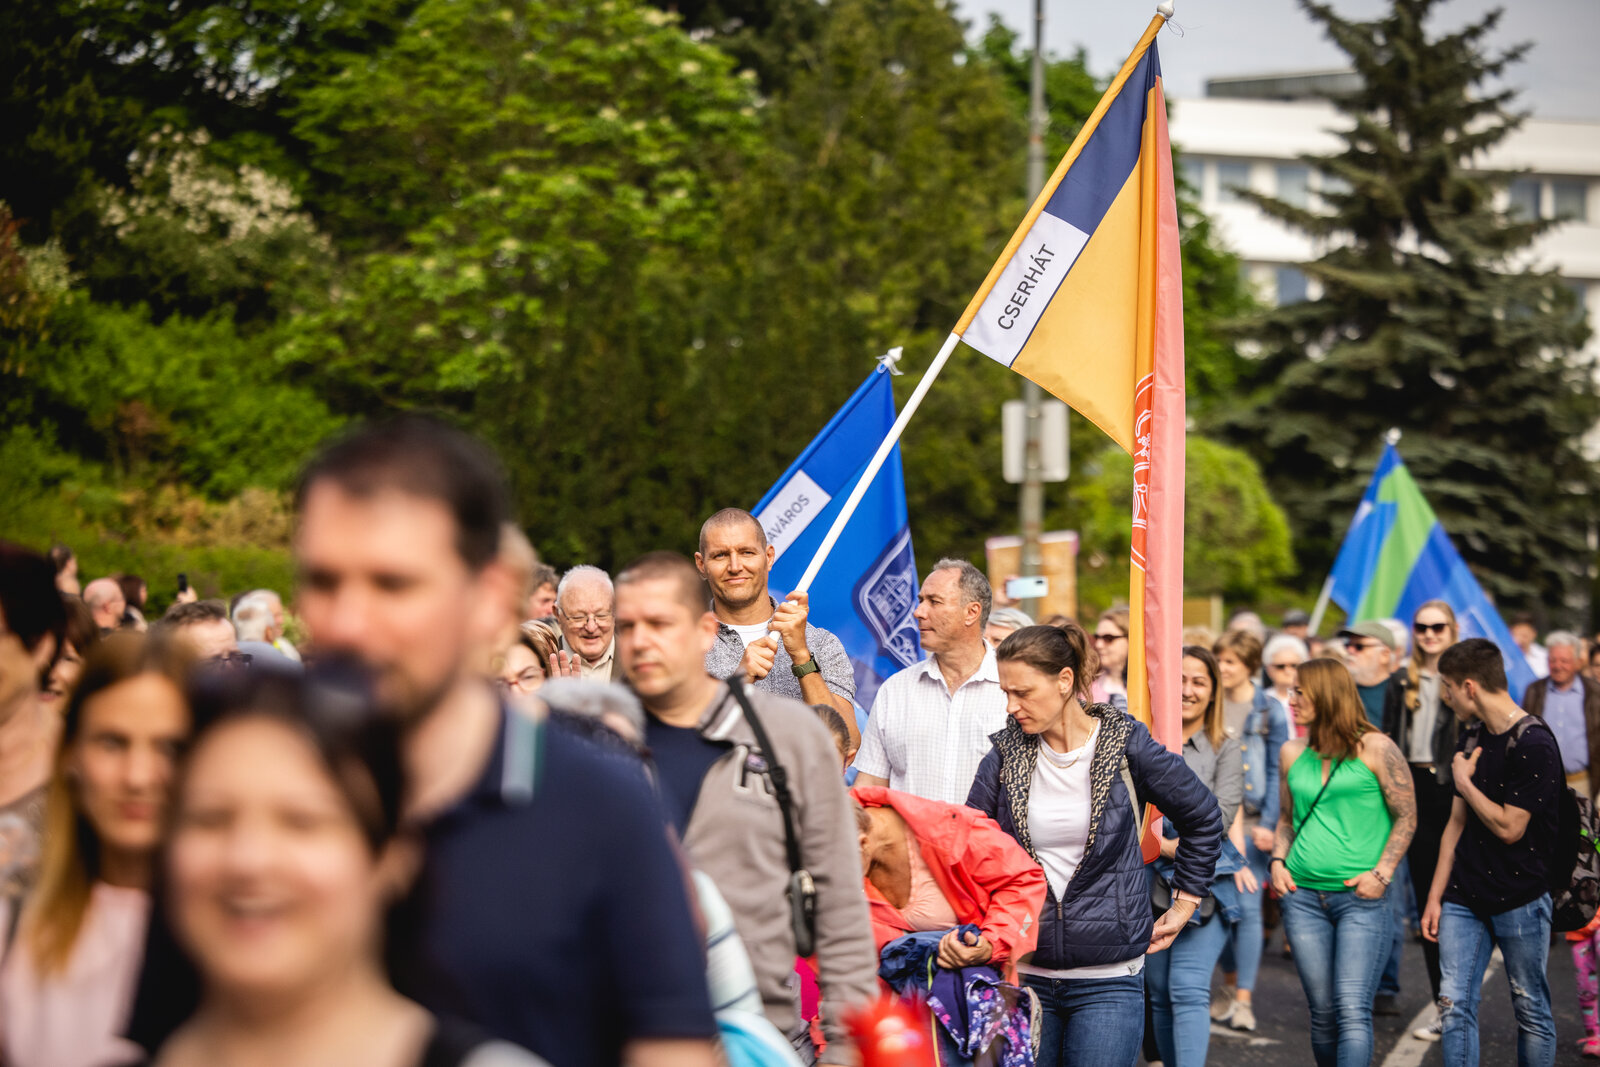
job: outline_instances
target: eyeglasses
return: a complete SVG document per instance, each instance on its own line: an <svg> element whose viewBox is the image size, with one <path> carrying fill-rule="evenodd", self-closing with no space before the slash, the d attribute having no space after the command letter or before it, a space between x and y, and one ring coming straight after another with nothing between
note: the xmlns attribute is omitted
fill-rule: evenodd
<svg viewBox="0 0 1600 1067"><path fill-rule="evenodd" d="M247 667L253 662L253 654L235 651L214 657L212 662L231 668L238 668Z"/></svg>
<svg viewBox="0 0 1600 1067"><path fill-rule="evenodd" d="M1344 645L1350 652L1360 653L1372 648L1379 647L1383 643L1378 641L1372 641L1368 642L1347 640Z"/></svg>
<svg viewBox="0 0 1600 1067"><path fill-rule="evenodd" d="M581 628L586 628L592 622L601 627L609 625L615 617L611 611L580 614L570 614L558 608L558 611L565 620Z"/></svg>
<svg viewBox="0 0 1600 1067"><path fill-rule="evenodd" d="M1279 664L1268 664L1268 670L1290 670L1296 668L1298 664L1292 663L1283 663Z"/></svg>
<svg viewBox="0 0 1600 1067"><path fill-rule="evenodd" d="M503 690L515 689L519 691L528 691L538 686L545 678L544 672L537 667L529 667L509 680L502 678L496 679L496 685Z"/></svg>
<svg viewBox="0 0 1600 1067"><path fill-rule="evenodd" d="M1450 629L1450 624L1445 622L1435 623L1430 624L1417 622L1413 624L1413 632L1419 635L1428 634L1444 634Z"/></svg>
<svg viewBox="0 0 1600 1067"><path fill-rule="evenodd" d="M1095 633L1092 640L1097 644L1111 644L1128 636L1124 633Z"/></svg>

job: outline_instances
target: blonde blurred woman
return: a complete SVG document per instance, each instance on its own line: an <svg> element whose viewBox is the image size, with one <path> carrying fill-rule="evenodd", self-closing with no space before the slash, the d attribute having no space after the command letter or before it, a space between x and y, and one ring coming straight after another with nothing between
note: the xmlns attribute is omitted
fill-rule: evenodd
<svg viewBox="0 0 1600 1067"><path fill-rule="evenodd" d="M1383 728L1410 766L1416 800L1418 828L1407 856L1419 915L1426 908L1428 891L1439 856L1439 845L1451 814L1453 798L1451 763L1457 743L1457 718L1442 700L1438 661L1444 651L1459 640L1459 626L1451 606L1442 600L1428 600L1417 609L1412 618L1413 652L1404 674L1404 699L1398 709L1388 707ZM1423 941L1424 958L1434 1001L1439 995L1441 975L1437 942ZM1443 1032L1438 1019L1413 1032L1421 1040L1438 1041Z"/></svg>
<svg viewBox="0 0 1600 1067"><path fill-rule="evenodd" d="M190 725L181 684L181 663L171 648L133 633L108 636L90 655L66 708L48 796L40 879L24 907L0 969L0 1061L14 1067L97 1067L138 1061L141 1051L120 1037L133 997L150 909L150 885L154 858L167 810L174 761Z"/></svg>

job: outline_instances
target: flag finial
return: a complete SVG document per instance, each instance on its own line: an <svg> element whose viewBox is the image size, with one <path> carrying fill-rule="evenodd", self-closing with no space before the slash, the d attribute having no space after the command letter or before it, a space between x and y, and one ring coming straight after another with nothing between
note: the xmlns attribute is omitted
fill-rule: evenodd
<svg viewBox="0 0 1600 1067"><path fill-rule="evenodd" d="M1388 445L1393 446L1397 445L1403 432L1397 427L1388 430L1385 435L1385 439Z"/></svg>
<svg viewBox="0 0 1600 1067"><path fill-rule="evenodd" d="M904 371L898 369L897 364L903 354L903 346L897 346L875 359L882 370L886 370L892 375L904 375Z"/></svg>
<svg viewBox="0 0 1600 1067"><path fill-rule="evenodd" d="M1175 10L1173 0L1163 0L1157 6L1156 11L1162 18L1170 21L1174 16Z"/></svg>

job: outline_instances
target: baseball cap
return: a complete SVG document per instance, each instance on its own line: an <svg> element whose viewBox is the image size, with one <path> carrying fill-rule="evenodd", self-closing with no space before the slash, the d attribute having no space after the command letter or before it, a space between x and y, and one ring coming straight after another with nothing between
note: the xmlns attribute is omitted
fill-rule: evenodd
<svg viewBox="0 0 1600 1067"><path fill-rule="evenodd" d="M1397 651L1394 633L1383 623L1374 619L1357 623L1350 627L1338 631L1337 636L1341 638L1351 637L1368 638L1380 641L1383 645L1392 651Z"/></svg>
<svg viewBox="0 0 1600 1067"><path fill-rule="evenodd" d="M1309 625L1310 619L1309 615L1305 612L1300 610L1291 610L1283 616L1282 623L1283 627L1302 625Z"/></svg>

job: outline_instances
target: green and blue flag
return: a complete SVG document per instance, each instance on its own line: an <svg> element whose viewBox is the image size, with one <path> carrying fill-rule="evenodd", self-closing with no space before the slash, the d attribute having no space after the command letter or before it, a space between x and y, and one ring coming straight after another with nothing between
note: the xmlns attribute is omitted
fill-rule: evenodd
<svg viewBox="0 0 1600 1067"><path fill-rule="evenodd" d="M1331 600L1346 611L1350 623L1385 618L1411 619L1423 603L1436 598L1449 604L1457 617L1461 638L1483 637L1495 642L1503 652L1510 691L1519 702L1524 688L1536 678L1500 616L1464 562L1392 443L1385 449L1344 540L1332 571Z"/></svg>

